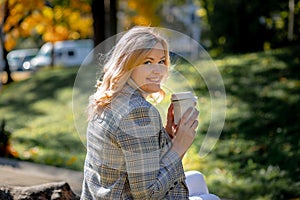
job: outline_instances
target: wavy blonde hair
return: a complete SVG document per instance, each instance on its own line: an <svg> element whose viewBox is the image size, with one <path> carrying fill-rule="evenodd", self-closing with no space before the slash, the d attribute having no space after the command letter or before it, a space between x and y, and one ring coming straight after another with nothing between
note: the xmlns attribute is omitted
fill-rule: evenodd
<svg viewBox="0 0 300 200"><path fill-rule="evenodd" d="M130 77L133 69L141 64L142 64L143 60L155 45L159 42L163 47L164 52L166 59L166 66L169 67L170 63L169 51L167 41L156 32L154 28L148 27L142 27L134 27L125 33L120 39L115 46L110 52L107 60L104 64L102 81L99 81L97 85L97 89L94 95L91 96L90 103L90 114L92 115L103 110L104 107L111 103L112 99L124 86ZM157 93L164 96L164 91L161 91Z"/></svg>

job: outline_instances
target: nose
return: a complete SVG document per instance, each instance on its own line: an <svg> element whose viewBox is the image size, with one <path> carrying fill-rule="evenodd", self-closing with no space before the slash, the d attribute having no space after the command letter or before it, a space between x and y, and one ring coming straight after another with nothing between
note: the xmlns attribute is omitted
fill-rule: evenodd
<svg viewBox="0 0 300 200"><path fill-rule="evenodd" d="M159 74L163 73L164 69L165 67L166 69L166 67L160 64L155 64L153 67L153 71L152 69L153 73L158 74Z"/></svg>

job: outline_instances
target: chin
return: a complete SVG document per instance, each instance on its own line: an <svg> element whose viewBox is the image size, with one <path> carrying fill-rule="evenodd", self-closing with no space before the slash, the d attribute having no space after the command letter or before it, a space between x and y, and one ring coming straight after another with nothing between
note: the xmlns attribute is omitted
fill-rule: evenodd
<svg viewBox="0 0 300 200"><path fill-rule="evenodd" d="M143 90L148 93L155 93L160 91L161 89L160 84L149 84L145 85L143 88L142 86L142 90Z"/></svg>

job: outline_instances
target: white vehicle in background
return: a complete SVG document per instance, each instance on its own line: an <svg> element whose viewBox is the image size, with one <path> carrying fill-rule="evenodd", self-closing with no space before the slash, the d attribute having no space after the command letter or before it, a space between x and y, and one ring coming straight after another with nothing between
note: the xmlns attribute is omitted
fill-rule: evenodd
<svg viewBox="0 0 300 200"><path fill-rule="evenodd" d="M93 60L91 59L89 61L85 60L90 52L92 51L93 47L93 40L89 39L84 40L75 40L59 41L54 43L54 49L53 53L54 57L54 65L63 66L63 67L80 66L84 60L86 65ZM24 63L24 67L32 70L36 70L40 67L47 66L51 65L52 54L52 50L53 46L51 42L46 42L41 48L36 56L32 58L30 62ZM91 58L91 56L87 57Z"/></svg>
<svg viewBox="0 0 300 200"><path fill-rule="evenodd" d="M28 61L29 61L34 57L37 55L39 49L33 48L31 49L18 49L10 51L7 56L8 65L9 65L11 71L21 71L26 70L23 68L23 64Z"/></svg>

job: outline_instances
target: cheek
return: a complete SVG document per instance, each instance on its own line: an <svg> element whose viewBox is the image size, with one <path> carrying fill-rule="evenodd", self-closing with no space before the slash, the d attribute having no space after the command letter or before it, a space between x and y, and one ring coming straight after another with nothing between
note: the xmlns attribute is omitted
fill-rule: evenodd
<svg viewBox="0 0 300 200"><path fill-rule="evenodd" d="M143 70L139 68L134 70L133 71L131 75L131 77L138 85L138 83L142 83L145 77L145 73L144 70Z"/></svg>
<svg viewBox="0 0 300 200"><path fill-rule="evenodd" d="M169 70L170 69L166 66L162 66L162 72L163 76L168 76Z"/></svg>
<svg viewBox="0 0 300 200"><path fill-rule="evenodd" d="M162 82L163 82L168 78L169 74L169 68L166 66L160 66L159 70L160 72L161 77L162 75Z"/></svg>

